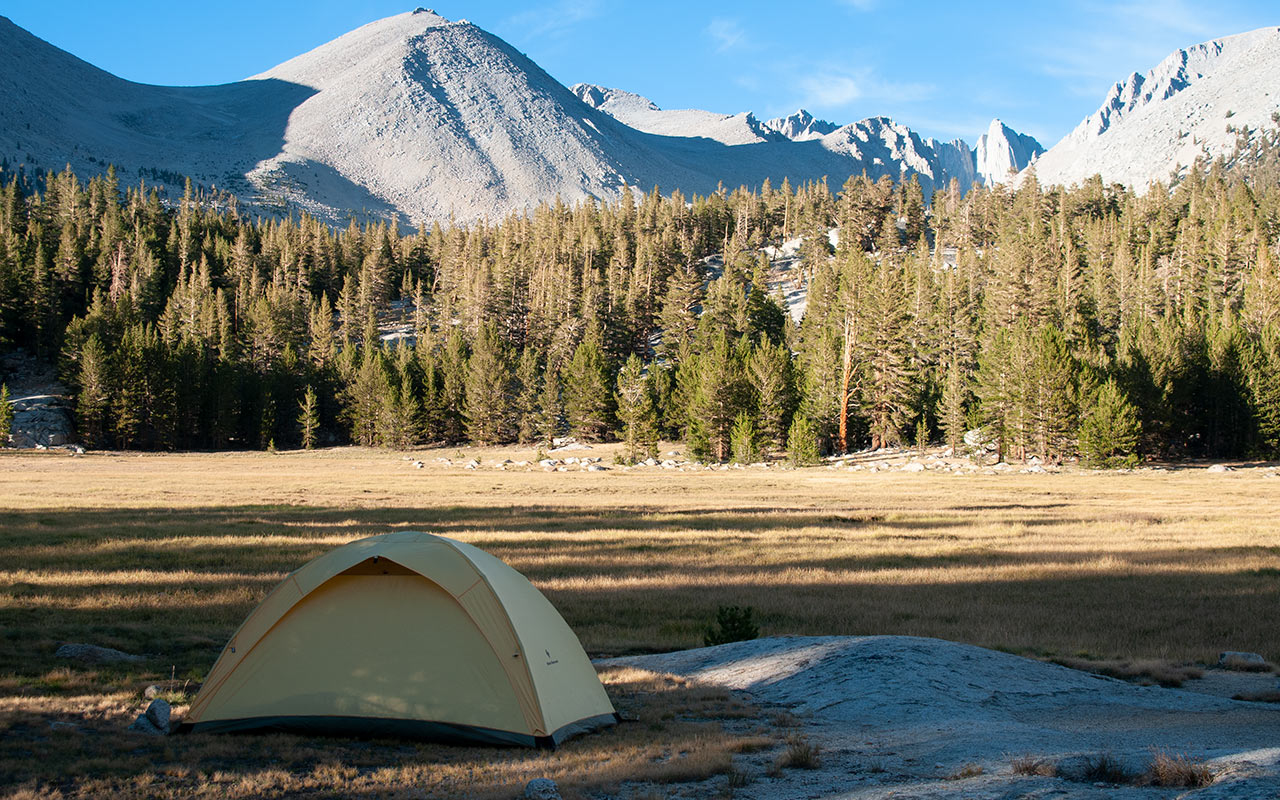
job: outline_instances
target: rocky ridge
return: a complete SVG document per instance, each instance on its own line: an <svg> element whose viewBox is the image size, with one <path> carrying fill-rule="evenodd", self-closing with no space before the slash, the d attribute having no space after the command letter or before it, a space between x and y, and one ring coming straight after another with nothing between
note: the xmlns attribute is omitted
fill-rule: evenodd
<svg viewBox="0 0 1280 800"><path fill-rule="evenodd" d="M1164 181L1181 174L1202 155L1213 157L1232 153L1238 135L1232 129L1271 127L1273 114L1280 110L1280 86L1273 77L1280 74L1280 27L1269 27L1176 50L1148 72L1132 74L1112 87L1100 107L1035 162L1035 173L1040 183L1071 185L1100 173L1104 182L1120 182L1142 191L1153 181Z"/></svg>

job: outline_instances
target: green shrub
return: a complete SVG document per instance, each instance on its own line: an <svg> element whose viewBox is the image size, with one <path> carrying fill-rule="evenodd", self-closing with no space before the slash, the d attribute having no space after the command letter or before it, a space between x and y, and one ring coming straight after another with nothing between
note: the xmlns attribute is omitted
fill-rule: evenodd
<svg viewBox="0 0 1280 800"><path fill-rule="evenodd" d="M704 645L709 646L754 639L759 636L759 630L753 621L753 607L720 606L717 611L715 625L708 629L704 637Z"/></svg>

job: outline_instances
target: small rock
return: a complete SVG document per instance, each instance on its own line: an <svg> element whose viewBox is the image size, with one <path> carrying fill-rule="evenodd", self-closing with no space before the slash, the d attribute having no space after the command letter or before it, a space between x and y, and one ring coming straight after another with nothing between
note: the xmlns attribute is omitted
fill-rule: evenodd
<svg viewBox="0 0 1280 800"><path fill-rule="evenodd" d="M154 700L167 690L159 685L154 684L146 687L143 693L145 699L150 700Z"/></svg>
<svg viewBox="0 0 1280 800"><path fill-rule="evenodd" d="M913 462L904 465L900 470L904 472L922 472L925 470L925 466L918 462Z"/></svg>
<svg viewBox="0 0 1280 800"><path fill-rule="evenodd" d="M552 780L544 778L532 779L526 786L522 797L526 800L561 800L561 796L558 790L557 784Z"/></svg>
<svg viewBox="0 0 1280 800"><path fill-rule="evenodd" d="M148 706L144 716L155 728L167 734L170 727L171 712L172 710L170 705L166 700L159 698L155 698Z"/></svg>
<svg viewBox="0 0 1280 800"><path fill-rule="evenodd" d="M1211 473L1223 473L1233 471L1232 469L1224 464L1217 463L1219 464L1214 464L1208 467L1207 471Z"/></svg>
<svg viewBox="0 0 1280 800"><path fill-rule="evenodd" d="M73 723L62 721L49 721L49 728L55 731L82 732L81 728Z"/></svg>
<svg viewBox="0 0 1280 800"><path fill-rule="evenodd" d="M557 466L559 462L557 460L549 459L545 459L538 462L540 466L545 468Z"/></svg>
<svg viewBox="0 0 1280 800"><path fill-rule="evenodd" d="M163 736L167 733L156 728L152 722L147 718L145 714L141 714L128 728L128 730L151 736Z"/></svg>
<svg viewBox="0 0 1280 800"><path fill-rule="evenodd" d="M144 661L145 657L126 653L115 649L80 643L69 643L61 646L55 653L55 657L79 661L92 664L117 663L136 663Z"/></svg>
<svg viewBox="0 0 1280 800"><path fill-rule="evenodd" d="M412 465L415 469L424 469L424 463L420 461L414 461Z"/></svg>
<svg viewBox="0 0 1280 800"><path fill-rule="evenodd" d="M477 470L480 466L480 462L473 459L464 465L464 469L471 470Z"/></svg>
<svg viewBox="0 0 1280 800"><path fill-rule="evenodd" d="M606 471L609 469L603 465L597 464L589 464L586 469L591 472L601 472Z"/></svg>

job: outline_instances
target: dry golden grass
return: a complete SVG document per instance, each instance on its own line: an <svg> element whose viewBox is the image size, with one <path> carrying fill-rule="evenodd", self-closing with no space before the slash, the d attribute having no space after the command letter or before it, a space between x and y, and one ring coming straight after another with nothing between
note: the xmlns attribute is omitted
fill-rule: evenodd
<svg viewBox="0 0 1280 800"><path fill-rule="evenodd" d="M1198 788L1211 785L1215 778L1214 772L1207 763L1189 758L1184 755L1171 753L1158 749L1153 754L1146 776L1146 781L1151 785L1163 787L1181 787Z"/></svg>
<svg viewBox="0 0 1280 800"><path fill-rule="evenodd" d="M367 759L309 740L238 737L213 741L182 777L155 776L145 790L134 785L153 756L75 755L83 742L67 732L46 731L49 720L103 719L121 727L136 710L140 688L163 677L200 681L238 623L289 570L350 539L395 529L420 529L468 541L506 560L542 588L595 655L696 647L719 605L752 606L763 634L904 634L933 636L1035 655L1075 658L1205 662L1228 648L1279 657L1269 619L1280 598L1280 483L1248 470L1216 475L1194 470L1125 474L972 475L787 471L557 473L439 468L430 452L412 454L429 465L419 471L397 453L345 448L304 454L0 454L0 715L49 739L39 750L70 737L57 763L105 771L115 787L153 796L232 793L242 780L268 795L304 779L333 793L369 793L402 744L371 744ZM58 644L83 641L150 655L145 665L73 668L52 658ZM23 777L71 794L89 792L62 773ZM428 781L422 749L411 748L418 772L398 774L407 787ZM533 451L466 451L464 457L529 459ZM725 764L724 750L711 749L706 763ZM358 773L315 772L331 762ZM176 749L168 763L188 764ZM473 753L452 760L478 765ZM306 755L276 757L293 747Z"/></svg>
<svg viewBox="0 0 1280 800"><path fill-rule="evenodd" d="M1186 680L1202 678L1204 670L1192 664L1177 664L1159 660L1144 660L1122 659L1098 660L1070 657L1053 657L1051 661L1071 668L1131 681L1145 685L1158 685L1170 688L1180 688Z"/></svg>

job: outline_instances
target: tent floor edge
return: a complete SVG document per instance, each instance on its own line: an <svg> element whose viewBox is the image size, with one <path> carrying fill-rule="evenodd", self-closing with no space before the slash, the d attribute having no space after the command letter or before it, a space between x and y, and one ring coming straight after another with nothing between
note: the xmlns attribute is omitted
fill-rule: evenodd
<svg viewBox="0 0 1280 800"><path fill-rule="evenodd" d="M333 716L264 716L180 724L177 733L242 733L246 734L285 733L367 739L380 738L408 739L445 744L509 747L515 746L532 748L541 746L538 737L529 734L447 722L388 718Z"/></svg>
<svg viewBox="0 0 1280 800"><path fill-rule="evenodd" d="M564 725L547 737L538 737L542 739L550 739L550 749L554 749L566 740L570 738L589 733L617 724L621 718L615 711L589 717Z"/></svg>

